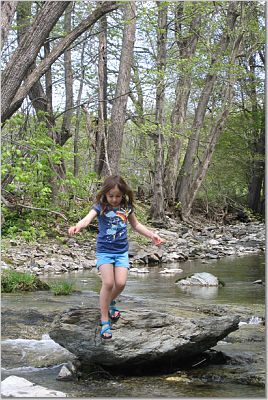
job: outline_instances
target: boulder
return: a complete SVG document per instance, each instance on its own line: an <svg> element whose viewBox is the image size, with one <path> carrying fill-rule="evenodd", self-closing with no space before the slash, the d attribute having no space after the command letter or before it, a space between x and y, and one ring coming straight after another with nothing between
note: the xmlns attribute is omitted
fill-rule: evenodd
<svg viewBox="0 0 268 400"><path fill-rule="evenodd" d="M191 318L179 317L138 307L134 309L130 309L120 317L117 323L112 325L113 339L101 339L99 326L100 316L98 308L88 308L70 309L55 317L49 334L52 339L76 355L81 365L81 369L87 368L91 365L99 365L107 370L111 369L113 372L136 373L141 373L147 370L156 371L185 364L206 350L216 345L218 341L225 337L230 333L238 329L239 317L235 316Z"/></svg>
<svg viewBox="0 0 268 400"><path fill-rule="evenodd" d="M223 283L218 280L218 278L211 274L206 272L202 272L198 273L195 273L185 278L181 278L176 281L177 286L178 285L185 286L216 286L223 285Z"/></svg>

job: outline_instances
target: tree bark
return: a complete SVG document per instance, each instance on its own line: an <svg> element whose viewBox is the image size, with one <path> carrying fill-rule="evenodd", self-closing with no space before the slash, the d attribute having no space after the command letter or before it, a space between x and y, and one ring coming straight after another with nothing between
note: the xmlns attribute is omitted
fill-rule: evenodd
<svg viewBox="0 0 268 400"><path fill-rule="evenodd" d="M107 165L109 161L107 155L107 17L105 14L100 20L99 48L98 71L99 92L98 95L99 100L98 111L98 126L96 142L96 154L95 158L94 169L98 176L100 176L105 160Z"/></svg>
<svg viewBox="0 0 268 400"><path fill-rule="evenodd" d="M157 2L158 12L157 39L157 65L156 100L156 114L155 118L157 129L155 147L155 165L154 172L153 195L150 213L151 219L156 226L165 222L164 202L163 185L164 187L163 172L164 161L163 146L163 130L165 119L164 107L165 99L165 74L167 59L166 43L167 41L167 17L168 7L160 2Z"/></svg>
<svg viewBox="0 0 268 400"><path fill-rule="evenodd" d="M15 14L18 1L2 1L1 4L1 51L6 41L7 37L13 18Z"/></svg>
<svg viewBox="0 0 268 400"><path fill-rule="evenodd" d="M80 125L81 107L81 101L83 88L85 71L84 58L85 49L86 41L84 40L81 53L80 67L81 69L80 82L78 95L77 100L76 122L75 126L74 139L74 176L77 177L79 173L79 158L78 154L79 132Z"/></svg>
<svg viewBox="0 0 268 400"><path fill-rule="evenodd" d="M62 124L61 131L61 143L62 147L66 142L72 135L71 130L71 126L73 111L73 79L72 62L72 58L71 49L67 48L64 53L64 62L65 84L65 111ZM72 28L72 2L67 8L65 12L64 19L64 27L65 35L67 35L71 32Z"/></svg>
<svg viewBox="0 0 268 400"><path fill-rule="evenodd" d="M22 41L11 57L5 69L2 74L2 88L1 107L2 123L10 116L10 107L20 87L23 80L26 76L30 67L32 66L35 61L39 51L52 29L70 2L66 1L61 1L57 2L53 1L46 1L42 7L31 27L27 29L27 33L23 37ZM37 77L37 78L28 89L27 92L23 98L27 95L33 84L39 80L40 76Z"/></svg>
<svg viewBox="0 0 268 400"><path fill-rule="evenodd" d="M59 42L51 52L34 70L25 80L24 84L20 86L27 73L28 69L35 60L38 53L49 33L70 2L68 1L46 1L37 16L31 28L25 36L23 41L11 58L2 75L2 87L1 110L2 122L11 117L14 112L18 109L34 84L38 81L65 50L84 32L88 29L100 18L107 13L112 11L120 6L114 1L105 2L105 4L97 7L88 18L84 20L68 35L59 41Z"/></svg>
<svg viewBox="0 0 268 400"><path fill-rule="evenodd" d="M253 130L253 143L251 147L252 155L251 177L250 178L248 198L248 206L253 212L258 213L264 217L265 212L264 201L264 197L265 189L264 191L265 177L265 111L260 108L258 104L257 95L256 70L256 62L255 57L253 54L249 60L249 66L250 70L249 77L250 87L249 91L251 106L251 110Z"/></svg>
<svg viewBox="0 0 268 400"><path fill-rule="evenodd" d="M130 84L132 62L135 38L136 22L136 2L128 2L124 4L125 11L124 16L125 26L123 36L121 56L115 95L113 102L111 114L111 120L108 132L108 146L107 150L108 154L108 165L106 161L101 175L114 174L118 174L120 157L122 147L126 110Z"/></svg>

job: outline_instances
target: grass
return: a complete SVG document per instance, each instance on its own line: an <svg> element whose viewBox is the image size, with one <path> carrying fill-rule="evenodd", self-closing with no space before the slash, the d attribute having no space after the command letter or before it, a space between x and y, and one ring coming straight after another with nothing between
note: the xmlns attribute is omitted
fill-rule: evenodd
<svg viewBox="0 0 268 400"><path fill-rule="evenodd" d="M68 295L75 291L74 286L74 284L69 282L63 281L57 281L50 285L50 288L54 294L55 295Z"/></svg>
<svg viewBox="0 0 268 400"><path fill-rule="evenodd" d="M49 290L49 285L43 282L37 277L33 274L30 273L18 272L14 270L4 270L1 275L1 289L2 293L8 293L22 291L30 291L45 290Z"/></svg>
<svg viewBox="0 0 268 400"><path fill-rule="evenodd" d="M23 272L18 272L14 270L4 270L1 274L1 292L4 293L20 292L27 291L27 292L41 290L50 290L56 295L68 295L75 291L74 284L69 282L63 281L57 281L49 285L46 283L41 281L38 277L31 273Z"/></svg>

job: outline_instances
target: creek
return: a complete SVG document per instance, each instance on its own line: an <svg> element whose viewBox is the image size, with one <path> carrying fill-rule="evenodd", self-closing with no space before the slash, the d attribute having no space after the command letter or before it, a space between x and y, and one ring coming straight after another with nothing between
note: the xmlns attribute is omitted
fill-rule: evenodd
<svg viewBox="0 0 268 400"><path fill-rule="evenodd" d="M5 351L5 357L2 361L2 380L11 375L23 377L39 385L67 393L69 397L76 398L87 397L126 397L135 398L176 397L197 398L201 397L222 398L265 398L265 389L261 386L221 380L219 376L224 373L225 365L221 366L222 371L213 378L211 372L211 366L198 367L204 375L208 372L209 379L196 379L185 371L179 371L175 374L143 377L111 377L111 379L92 379L68 382L55 380L64 362L64 353L60 362L53 364L53 358L59 349L57 345L49 338L46 331L38 331L31 327L26 327L23 335L22 327L14 323L9 329L2 331L2 345ZM155 300L162 305L160 311L165 311L167 303L179 300L185 304L209 306L214 305L226 305L234 307L248 307L251 311L250 324L259 324L260 316L264 313L265 297L265 285L252 283L258 280L265 281L265 264L263 255L253 255L236 258L229 257L218 260L204 261L198 260L169 264L164 267L181 268L183 272L172 274L160 274L162 266L152 266L149 273L143 274L130 272L128 282L121 299L122 308L124 308L124 299L132 299L143 302L151 306ZM49 282L55 280L64 279L74 282L77 292L67 296L55 296L49 292L42 292L2 294L2 311L9 310L19 313L29 309L49 313L60 312L69 308L79 306L89 306L92 298L97 296L101 283L95 269L73 272L58 276L51 274L40 278ZM185 277L196 272L209 272L216 276L225 283L225 287L211 288L182 288L176 285L175 281L179 278ZM264 343L256 343L260 351L264 351ZM239 367L232 372L239 374ZM18 358L16 351L23 355Z"/></svg>

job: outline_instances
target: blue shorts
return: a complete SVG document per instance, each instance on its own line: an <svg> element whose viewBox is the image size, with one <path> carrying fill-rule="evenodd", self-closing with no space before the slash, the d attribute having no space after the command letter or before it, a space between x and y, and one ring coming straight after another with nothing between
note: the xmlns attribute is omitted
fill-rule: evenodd
<svg viewBox="0 0 268 400"><path fill-rule="evenodd" d="M120 253L98 253L98 251L96 255L97 259L97 269L99 269L101 265L106 264L112 264L116 267L124 267L129 269L129 261L128 252Z"/></svg>

